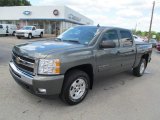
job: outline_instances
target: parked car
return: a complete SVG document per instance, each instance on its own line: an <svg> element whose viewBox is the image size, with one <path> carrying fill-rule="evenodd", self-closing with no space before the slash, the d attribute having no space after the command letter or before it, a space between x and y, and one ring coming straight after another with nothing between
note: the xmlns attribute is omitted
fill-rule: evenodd
<svg viewBox="0 0 160 120"><path fill-rule="evenodd" d="M157 43L156 47L159 52L160 50L160 43Z"/></svg>
<svg viewBox="0 0 160 120"><path fill-rule="evenodd" d="M34 26L24 26L22 29L18 30L16 30L16 36L18 39L22 39L20 38L25 37L31 39L33 37L43 37L44 31L44 29L36 29L36 27Z"/></svg>
<svg viewBox="0 0 160 120"><path fill-rule="evenodd" d="M134 40L138 42L144 42L144 40L138 36L137 35L133 35Z"/></svg>
<svg viewBox="0 0 160 120"><path fill-rule="evenodd" d="M13 24L0 24L0 35L13 35L14 37L15 34L16 29L17 31L17 26Z"/></svg>
<svg viewBox="0 0 160 120"><path fill-rule="evenodd" d="M130 30L125 29L121 28L109 27L87 26L76 26L66 31L55 39L41 41L31 42L14 46L12 52L12 59L9 65L11 74L17 83L32 93L39 95L52 95L59 94L63 101L67 102L68 104L73 105L80 103L84 99L87 94L89 89L93 88L93 84L95 79L99 79L100 76L103 76L103 78L107 79L106 75L114 74L132 69L134 75L139 77L143 75L146 68L151 59L152 45L148 43L136 43L134 40Z"/></svg>
<svg viewBox="0 0 160 120"><path fill-rule="evenodd" d="M157 41L156 39L151 39L150 38L149 43L151 43L154 48L156 47Z"/></svg>

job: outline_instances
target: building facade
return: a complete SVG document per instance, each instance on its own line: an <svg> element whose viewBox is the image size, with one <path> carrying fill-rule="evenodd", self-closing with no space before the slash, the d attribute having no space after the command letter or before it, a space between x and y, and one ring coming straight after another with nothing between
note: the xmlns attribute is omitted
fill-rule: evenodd
<svg viewBox="0 0 160 120"><path fill-rule="evenodd" d="M16 24L18 28L29 25L33 25L37 27L38 28L45 29L45 33L50 34L59 34L71 27L77 25L92 25L93 23L93 21L92 20L77 12L73 10L68 7L64 6L15 6L13 7L0 7L0 24Z"/></svg>

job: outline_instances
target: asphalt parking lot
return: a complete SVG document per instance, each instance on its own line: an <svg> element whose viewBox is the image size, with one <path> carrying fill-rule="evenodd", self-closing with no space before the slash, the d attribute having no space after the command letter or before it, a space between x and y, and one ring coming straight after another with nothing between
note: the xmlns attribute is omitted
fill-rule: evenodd
<svg viewBox="0 0 160 120"><path fill-rule="evenodd" d="M8 67L8 63L11 57L11 50L13 45L29 41L33 41L26 39L18 39L14 37L0 37L0 120L159 120L160 116L160 68L159 70L160 62L160 53L154 50L152 56L152 60L147 69L143 77L136 77L131 74L131 72L126 72L122 73L102 79L96 80L93 89L89 93L85 100L81 103L75 106L69 106L65 104L58 98L47 99L38 97L29 93L22 88L14 81L9 72ZM36 38L32 40L40 40Z"/></svg>

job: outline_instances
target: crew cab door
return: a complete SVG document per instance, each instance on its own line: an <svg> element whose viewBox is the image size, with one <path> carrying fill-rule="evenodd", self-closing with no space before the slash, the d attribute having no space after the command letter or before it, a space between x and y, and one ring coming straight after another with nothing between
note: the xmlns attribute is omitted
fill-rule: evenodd
<svg viewBox="0 0 160 120"><path fill-rule="evenodd" d="M95 54L96 56L97 69L98 75L103 76L110 74L115 73L121 70L121 57L117 55L120 45L119 43L118 32L116 29L111 29L113 30L108 30L103 33L105 34L103 34L99 44L99 47ZM115 46L113 47L112 45L110 46L111 45L104 47L106 46L102 46L103 41L104 42L110 42L108 43L110 44L114 44ZM107 44L109 44L107 43L105 43Z"/></svg>
<svg viewBox="0 0 160 120"><path fill-rule="evenodd" d="M134 42L131 32L128 30L119 30L120 42L120 48L117 55L121 57L121 62L123 71L126 70L127 70L131 69L135 61L136 52L136 48Z"/></svg>
<svg viewBox="0 0 160 120"><path fill-rule="evenodd" d="M35 27L33 27L32 30L32 36L37 36L37 32Z"/></svg>

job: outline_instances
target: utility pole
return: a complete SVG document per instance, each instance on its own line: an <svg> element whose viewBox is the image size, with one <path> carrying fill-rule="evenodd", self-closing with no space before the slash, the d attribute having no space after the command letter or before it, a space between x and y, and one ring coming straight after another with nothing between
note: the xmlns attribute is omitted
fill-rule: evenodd
<svg viewBox="0 0 160 120"><path fill-rule="evenodd" d="M137 26L137 21L136 23L134 31L134 34L136 34Z"/></svg>
<svg viewBox="0 0 160 120"><path fill-rule="evenodd" d="M149 30L148 39L148 43L151 37L151 31L153 18L154 9L155 5L155 1L153 1L153 4L151 17Z"/></svg>
<svg viewBox="0 0 160 120"><path fill-rule="evenodd" d="M134 30L134 34L136 34L137 28L140 23L138 22L136 22Z"/></svg>

